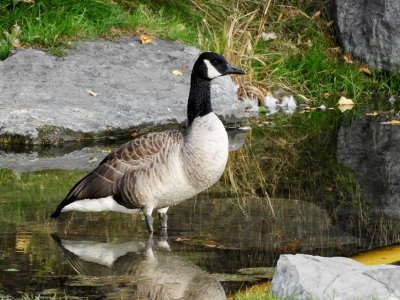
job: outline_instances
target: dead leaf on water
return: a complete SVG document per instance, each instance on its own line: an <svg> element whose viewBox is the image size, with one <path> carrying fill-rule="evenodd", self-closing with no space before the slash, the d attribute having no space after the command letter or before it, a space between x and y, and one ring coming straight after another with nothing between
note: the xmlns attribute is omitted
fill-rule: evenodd
<svg viewBox="0 0 400 300"><path fill-rule="evenodd" d="M190 238L183 237L179 237L175 239L175 241L180 242L189 242L190 240Z"/></svg>
<svg viewBox="0 0 400 300"><path fill-rule="evenodd" d="M338 103L338 107L341 112L343 112L347 110L351 110L354 106L355 104L352 99L349 99L343 96L339 99Z"/></svg>
<svg viewBox="0 0 400 300"><path fill-rule="evenodd" d="M176 76L182 76L183 74L180 70L174 69L172 72L173 75Z"/></svg>
<svg viewBox="0 0 400 300"><path fill-rule="evenodd" d="M400 125L400 120L396 120L396 119L394 120L390 120L385 122L381 122L381 124L386 125Z"/></svg>
<svg viewBox="0 0 400 300"><path fill-rule="evenodd" d="M355 105L355 104L352 99L347 98L343 96L339 99L338 104L339 105Z"/></svg>
<svg viewBox="0 0 400 300"><path fill-rule="evenodd" d="M148 44L153 42L153 37L148 35L144 35L144 34L140 36L140 40L142 44Z"/></svg>

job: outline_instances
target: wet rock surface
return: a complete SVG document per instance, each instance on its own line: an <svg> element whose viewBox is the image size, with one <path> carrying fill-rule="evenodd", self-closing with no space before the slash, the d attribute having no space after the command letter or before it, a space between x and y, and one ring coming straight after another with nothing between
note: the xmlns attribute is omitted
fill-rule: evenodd
<svg viewBox="0 0 400 300"><path fill-rule="evenodd" d="M12 149L0 150L0 168L4 168L12 170L17 174L24 172L30 172L35 171L56 169L89 171L94 169L101 162L103 158L126 141L124 140L116 140L105 144L93 142L87 143L66 143L62 146L58 147L47 147L35 146L30 149L25 148L18 152ZM229 146L229 151L234 151L241 148L245 141L246 131L237 129L238 130L228 130Z"/></svg>
<svg viewBox="0 0 400 300"><path fill-rule="evenodd" d="M381 116L366 116L361 118L357 118L350 123L347 122L342 124L338 135L337 150L337 156L338 160L351 170L356 177L361 188L364 199L369 203L383 209L388 215L400 217L400 127L387 122L390 116L383 115Z"/></svg>
<svg viewBox="0 0 400 300"><path fill-rule="evenodd" d="M192 65L200 53L198 49L176 42L156 40L151 44L142 45L137 38L127 38L116 41L106 41L82 42L65 57L55 57L43 51L34 49L20 49L4 61L0 61L0 141L7 142L57 143L100 135L110 132L144 126L184 123L186 119L186 109ZM242 120L248 116L249 110L256 103L249 101L238 101L236 87L229 76L215 79L212 88L212 102L214 110L225 122L230 123ZM184 75L175 77L172 70L180 70Z"/></svg>
<svg viewBox="0 0 400 300"><path fill-rule="evenodd" d="M276 270L272 283L272 292L281 299L400 299L400 288L399 284L400 276L400 267L389 265L367 266L348 258L342 257L324 257L299 254L294 255L282 255L278 261Z"/></svg>
<svg viewBox="0 0 400 300"><path fill-rule="evenodd" d="M338 38L342 45L345 51L350 53L362 61L375 68L389 70L400 69L400 20L398 17L400 9L400 2L397 0L357 0L350 1L346 0L331 0L332 12L332 16L334 20Z"/></svg>

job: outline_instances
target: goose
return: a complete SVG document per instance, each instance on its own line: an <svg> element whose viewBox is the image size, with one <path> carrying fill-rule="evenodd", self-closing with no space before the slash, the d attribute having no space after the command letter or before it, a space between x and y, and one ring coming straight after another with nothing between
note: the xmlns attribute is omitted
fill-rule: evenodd
<svg viewBox="0 0 400 300"><path fill-rule="evenodd" d="M210 94L211 80L230 74L245 74L244 71L229 64L223 56L212 52L203 52L197 59L192 69L190 87L187 108L187 128L183 130L170 130L142 135L122 145L104 158L94 170L75 184L65 198L57 207L50 217L57 218L62 212L73 211L87 212L112 211L128 213L143 212L148 231L153 233L153 209L158 211L162 229L167 227L167 211L169 207L180 203L196 195L216 183L223 173L227 162L228 154L228 138L227 133L221 121L212 111Z"/></svg>

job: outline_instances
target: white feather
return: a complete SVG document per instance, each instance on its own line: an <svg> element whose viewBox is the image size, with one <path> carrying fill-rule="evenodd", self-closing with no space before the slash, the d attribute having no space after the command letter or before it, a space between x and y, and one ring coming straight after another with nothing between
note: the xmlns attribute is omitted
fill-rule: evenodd
<svg viewBox="0 0 400 300"><path fill-rule="evenodd" d="M62 212L69 211L91 212L110 211L120 212L127 213L134 213L140 211L137 209L129 209L119 204L114 200L112 196L108 196L108 197L96 199L87 199L79 200L75 201L70 204L65 206L62 210Z"/></svg>

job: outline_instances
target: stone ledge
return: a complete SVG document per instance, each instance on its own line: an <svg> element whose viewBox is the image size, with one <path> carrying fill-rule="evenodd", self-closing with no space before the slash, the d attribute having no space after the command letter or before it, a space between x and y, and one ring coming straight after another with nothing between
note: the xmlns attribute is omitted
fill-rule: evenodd
<svg viewBox="0 0 400 300"><path fill-rule="evenodd" d="M0 62L0 138L3 143L13 142L38 144L45 143L59 143L65 140L75 140L112 134L138 127L174 124L184 124L186 119L186 111L191 69L200 52L198 49L177 42L158 40L151 44L142 45L136 37L128 37L115 41L102 40L91 42L83 42L66 57L56 57L38 49L20 49L7 59ZM237 88L228 76L215 80L212 86L212 102L214 110L226 123L240 122L249 116L249 111L254 113L256 104L252 101L238 101L236 92ZM176 76L171 73L175 69L182 71L183 76ZM90 95L91 90L96 96Z"/></svg>

